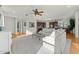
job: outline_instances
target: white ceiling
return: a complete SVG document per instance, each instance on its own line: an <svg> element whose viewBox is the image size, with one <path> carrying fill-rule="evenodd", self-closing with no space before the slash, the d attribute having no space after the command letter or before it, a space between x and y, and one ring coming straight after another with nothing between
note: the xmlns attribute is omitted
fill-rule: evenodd
<svg viewBox="0 0 79 59"><path fill-rule="evenodd" d="M60 5L4 5L2 6L4 11L10 13L12 13L17 16L22 17L26 17L25 14L31 15L29 14L34 12L31 11L36 8L40 10L44 11L43 16L38 16L38 18L46 18L44 19L51 18L52 19L65 17L72 16L73 15L75 11L79 9L79 6L74 6ZM33 16L34 16L34 15L33 14Z"/></svg>

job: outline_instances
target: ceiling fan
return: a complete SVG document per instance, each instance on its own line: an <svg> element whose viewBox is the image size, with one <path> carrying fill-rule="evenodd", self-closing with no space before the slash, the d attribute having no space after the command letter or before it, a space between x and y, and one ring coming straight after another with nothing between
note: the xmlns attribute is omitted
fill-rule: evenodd
<svg viewBox="0 0 79 59"><path fill-rule="evenodd" d="M38 16L36 15L42 16L42 13L45 13L42 11L38 11L38 9L34 9L33 11L32 9L33 13L29 13L24 15L27 16L30 14L34 14L32 15Z"/></svg>
<svg viewBox="0 0 79 59"><path fill-rule="evenodd" d="M42 16L42 13L45 13L42 11L38 11L38 9L34 9L36 10L31 10L33 11L35 16L37 15Z"/></svg>

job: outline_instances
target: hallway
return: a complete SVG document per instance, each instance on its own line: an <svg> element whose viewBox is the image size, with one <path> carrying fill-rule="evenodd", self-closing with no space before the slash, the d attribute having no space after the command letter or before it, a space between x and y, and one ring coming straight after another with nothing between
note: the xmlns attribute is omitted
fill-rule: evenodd
<svg viewBox="0 0 79 59"><path fill-rule="evenodd" d="M79 54L79 38L75 38L74 34L71 33L67 33L67 38L71 40L72 41L70 50L70 54Z"/></svg>

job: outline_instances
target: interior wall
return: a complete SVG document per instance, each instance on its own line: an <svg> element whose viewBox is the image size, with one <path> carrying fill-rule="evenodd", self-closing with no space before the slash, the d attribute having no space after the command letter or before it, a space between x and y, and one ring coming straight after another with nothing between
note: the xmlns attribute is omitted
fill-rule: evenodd
<svg viewBox="0 0 79 59"><path fill-rule="evenodd" d="M37 24L36 20L26 20L27 23L26 28L26 32L27 32L31 33L29 34L36 33L37 29ZM29 27L29 23L32 22L34 23L34 27Z"/></svg>
<svg viewBox="0 0 79 59"><path fill-rule="evenodd" d="M43 10L44 11L43 16L37 16L37 17L34 17L34 15L31 15L29 14L28 18L25 18L25 19L18 19L18 18L16 18L17 21L14 21L12 20L12 24L14 22L14 25L17 21L22 20L22 22L25 22L26 21L27 25L26 25L26 29L23 30L21 29L21 31L25 32L26 30L32 33L35 33L37 29L37 26L36 26L37 24L36 24L36 21L37 19L44 19L45 20L45 19L48 19L51 18L52 20L56 18L63 18L63 16L61 17L60 13L61 14L61 12L63 13L62 15L64 15L65 14L64 11L61 10L61 8L59 8L59 5L57 9L55 6L52 7L52 6L47 6L45 7L45 6L32 6L30 8L24 9L24 10L26 10L26 14L28 14L32 10L36 8L39 9L40 11ZM64 23L64 26L67 27L69 25L69 19L68 18L67 19L62 19ZM16 29L16 26L12 25L13 27L12 29L11 26L9 24L8 25L6 25L6 27L9 25L10 27L7 27L10 28L11 32L16 32L17 29ZM35 23L35 27L32 28L29 27L29 22L34 22ZM6 16L8 14L9 16L13 16L15 14L11 13L9 14L9 13L6 13ZM8 21L6 20L7 23L11 23L11 20L10 20L11 18L8 18ZM73 12L71 12L71 10L68 11L71 12L70 14L67 12L68 13L67 16L70 16ZM48 24L48 22L46 22L46 27L48 27L49 24ZM21 14L21 16L23 17L25 13L25 11L24 14ZM64 9L65 10L63 6L62 9ZM7 8L7 12L9 8ZM12 12L12 10L8 12ZM15 28L15 30L13 30L13 28ZM16 10L16 8L14 7L15 10ZM17 9L19 12L20 10L18 10L18 8ZM58 11L58 8L59 8L59 11ZM18 14L16 13L15 15ZM28 12L28 10L30 11ZM35 18L35 20L33 20ZM10 20L10 22L8 22ZM20 8L20 5L19 8ZM55 11L55 12L52 12ZM58 12L61 11L61 12ZM21 11L23 10L23 9ZM25 16L25 17L27 17ZM18 6L17 6L18 7ZM23 6L22 6L23 7ZM53 9L52 9L53 8ZM28 9L28 10L27 9ZM30 9L30 10L29 9ZM27 13L28 12L28 13ZM7 18L6 18L7 19ZM13 18L12 18L13 19ZM22 27L21 27L22 28ZM8 29L7 30L8 30Z"/></svg>
<svg viewBox="0 0 79 59"><path fill-rule="evenodd" d="M0 26L2 26L1 14L0 15Z"/></svg>
<svg viewBox="0 0 79 59"><path fill-rule="evenodd" d="M29 33L35 33L37 28L36 26L37 24L36 24L36 21L31 18L31 19L29 19L27 20L27 18L23 19L22 18L13 17L8 15L8 16L6 16L4 15L4 31L8 31L12 33L14 33L17 32L17 23L19 21L21 22L21 25L20 25L20 32L29 32ZM29 27L29 22L34 22L35 25L35 27L31 28ZM26 27L23 25L24 22L26 22ZM32 20L31 20L32 19Z"/></svg>
<svg viewBox="0 0 79 59"><path fill-rule="evenodd" d="M4 30L6 31L10 31L8 32L14 33L15 30L14 29L15 25L14 27L14 22L15 18L14 17L4 16Z"/></svg>
<svg viewBox="0 0 79 59"><path fill-rule="evenodd" d="M2 12L0 12L0 26L3 27L4 25L4 16Z"/></svg>
<svg viewBox="0 0 79 59"><path fill-rule="evenodd" d="M16 22L15 20L16 26L15 24L16 32L17 32L17 22L21 23L19 24L20 26L19 30L21 30L19 31L25 33L26 31L27 26L24 26L24 22L26 22L26 20L24 19L20 19L22 18L18 19L20 18L16 18Z"/></svg>
<svg viewBox="0 0 79 59"><path fill-rule="evenodd" d="M71 19L66 19L62 22L64 23L64 27L68 27L69 24L70 26L69 21Z"/></svg>

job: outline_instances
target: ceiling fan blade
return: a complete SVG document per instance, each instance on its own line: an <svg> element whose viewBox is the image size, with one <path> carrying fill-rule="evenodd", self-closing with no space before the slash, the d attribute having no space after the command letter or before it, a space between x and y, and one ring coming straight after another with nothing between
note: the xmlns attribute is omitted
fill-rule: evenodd
<svg viewBox="0 0 79 59"><path fill-rule="evenodd" d="M39 15L35 13L34 15L37 16L35 15Z"/></svg>
<svg viewBox="0 0 79 59"><path fill-rule="evenodd" d="M42 11L38 12L41 13L45 13Z"/></svg>
<svg viewBox="0 0 79 59"><path fill-rule="evenodd" d="M42 16L42 14L38 13L39 16Z"/></svg>
<svg viewBox="0 0 79 59"><path fill-rule="evenodd" d="M31 10L34 12L35 12L35 10Z"/></svg>
<svg viewBox="0 0 79 59"><path fill-rule="evenodd" d="M38 11L38 9L33 9L35 10L31 10L33 11L35 16L37 15L42 16L42 14L40 14L45 12L41 11Z"/></svg>

